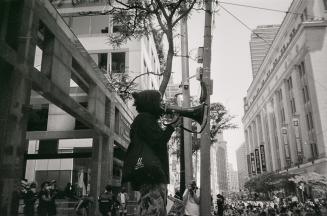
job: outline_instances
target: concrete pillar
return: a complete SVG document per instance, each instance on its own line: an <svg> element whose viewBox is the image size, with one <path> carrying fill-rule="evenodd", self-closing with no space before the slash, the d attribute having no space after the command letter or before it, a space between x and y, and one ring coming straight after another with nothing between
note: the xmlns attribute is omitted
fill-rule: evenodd
<svg viewBox="0 0 327 216"><path fill-rule="evenodd" d="M98 133L93 137L92 154L92 160L91 183L91 188L90 192L92 197L97 198L104 189L106 184L111 184L112 175L113 153L113 139L111 134L102 134ZM96 117L97 121L104 123L105 119L105 95L101 92L97 86L91 84L89 91L89 95L88 108L91 113ZM98 211L97 201L95 208L91 210L94 214ZM112 114L114 111L111 107L111 121L113 121L114 115ZM109 129L113 130L114 126ZM110 126L114 124L111 122Z"/></svg>
<svg viewBox="0 0 327 216"><path fill-rule="evenodd" d="M20 179L24 176L24 156L26 140L26 129L28 116L31 87L31 82L21 76L20 72L16 71L15 66L10 65L0 58L0 151L0 215L7 216L13 216L17 215L18 207L18 191L20 183ZM9 16L6 22L6 26L12 26L17 27L14 32L13 29L1 29L1 35L6 35L6 40L3 41L15 50L17 55L16 64L25 65L27 68L33 66L35 50L35 43L36 28L34 20L34 0L10 1L6 3L5 11ZM15 9L15 13L9 13L10 8ZM27 75L30 71L24 71ZM1 2L0 7L4 5Z"/></svg>
<svg viewBox="0 0 327 216"><path fill-rule="evenodd" d="M299 74L298 70L294 69L291 75L292 76L293 84L293 94L295 101L296 110L296 114L298 114L300 119L301 142L303 150L303 156L304 156L303 160L304 164L308 159L312 157L312 154L310 146L308 128L306 120L306 115L304 107L304 103L303 99Z"/></svg>
<svg viewBox="0 0 327 216"><path fill-rule="evenodd" d="M279 152L280 161L281 169L282 171L286 166L285 153L283 139L282 141L281 126L281 122L280 115L278 115L279 110L278 105L278 98L276 94L276 93L273 94L274 102L274 106L273 106L275 118L276 124L275 130L276 130L278 140Z"/></svg>
<svg viewBox="0 0 327 216"><path fill-rule="evenodd" d="M285 115L285 123L289 126L287 127L288 139L289 142L288 142L290 150L291 160L293 164L296 163L297 163L297 153L296 142L294 132L292 129L292 119L293 117L290 108L290 106L288 106L290 99L288 95L286 82L284 81L281 85L281 91L283 96L282 101L280 105L283 106Z"/></svg>
<svg viewBox="0 0 327 216"><path fill-rule="evenodd" d="M280 165L278 161L277 154L277 148L276 148L278 144L276 144L275 133L276 128L275 127L273 121L274 121L273 116L274 116L273 105L273 100L270 100L267 104L267 117L269 132L269 138L271 142L270 145L271 149L272 163L273 172L274 171L280 168ZM277 141L278 143L278 140Z"/></svg>
<svg viewBox="0 0 327 216"><path fill-rule="evenodd" d="M265 159L267 172L269 172L273 170L272 166L271 147L271 141L269 135L269 131L267 119L266 109L264 106L261 114L259 115L261 116L260 121L262 122L260 122L262 134L262 140L264 147L265 155Z"/></svg>

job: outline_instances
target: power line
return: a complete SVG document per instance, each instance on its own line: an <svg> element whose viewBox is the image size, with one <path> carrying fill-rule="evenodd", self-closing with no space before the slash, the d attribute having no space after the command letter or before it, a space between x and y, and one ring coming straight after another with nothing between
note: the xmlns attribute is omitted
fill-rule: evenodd
<svg viewBox="0 0 327 216"><path fill-rule="evenodd" d="M270 46L271 44L257 33L255 32L246 24L239 18L232 13L224 7L221 5L219 6L234 18L240 23L244 26L259 38L261 39Z"/></svg>
<svg viewBox="0 0 327 216"><path fill-rule="evenodd" d="M296 12L291 11L287 11L283 10L275 9L268 8L255 6L243 4L235 3L220 1L216 1L217 4L221 3L222 4L227 4L237 6L245 7L255 9L257 9L269 11L282 13L289 14L300 15L300 16L304 14ZM324 17L319 17L307 14L308 17L315 18L324 19Z"/></svg>
<svg viewBox="0 0 327 216"><path fill-rule="evenodd" d="M238 21L249 30L258 37L264 41L270 46L272 44L268 42L257 33L255 32L239 18L232 13L224 7L221 4L220 7L228 13ZM308 74L312 79L312 80L323 88L323 89L327 91L327 85L326 85L315 79L314 78L314 77L309 74ZM224 3L220 1L219 1L219 3ZM232 2L231 4L233 4Z"/></svg>

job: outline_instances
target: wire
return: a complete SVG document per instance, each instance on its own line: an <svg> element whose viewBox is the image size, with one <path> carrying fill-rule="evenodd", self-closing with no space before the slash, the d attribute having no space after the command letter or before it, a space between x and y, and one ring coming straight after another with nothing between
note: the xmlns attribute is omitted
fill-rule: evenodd
<svg viewBox="0 0 327 216"><path fill-rule="evenodd" d="M247 25L240 19L233 14L231 12L221 5L220 6L220 7L236 19L249 30L258 37L264 41L269 45L270 45L272 44L268 42L258 34L256 33ZM312 78L313 81L319 85L324 89L327 91L327 85L325 85L319 81L315 79L314 78L311 74L307 74ZM219 3L224 3L220 1L219 1ZM234 3L229 3L232 4ZM277 11L279 11L278 9Z"/></svg>
<svg viewBox="0 0 327 216"><path fill-rule="evenodd" d="M250 8L263 10L277 12L288 14L300 15L304 15L301 13L281 10L268 8L255 6L243 4L235 3L220 1L216 1L217 4L221 3L223 4L227 4L237 6L245 7ZM308 17L315 18L324 19L324 17L320 17L307 14Z"/></svg>
<svg viewBox="0 0 327 216"><path fill-rule="evenodd" d="M259 34L255 32L246 24L239 18L232 13L224 7L221 5L219 6L234 18L240 23L244 26L259 38L263 40L263 41L269 45L271 45L271 43L270 43L259 35Z"/></svg>

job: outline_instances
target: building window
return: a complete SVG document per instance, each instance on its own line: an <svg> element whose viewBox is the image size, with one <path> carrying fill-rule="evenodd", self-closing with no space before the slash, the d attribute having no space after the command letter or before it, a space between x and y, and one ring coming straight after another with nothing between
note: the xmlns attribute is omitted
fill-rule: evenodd
<svg viewBox="0 0 327 216"><path fill-rule="evenodd" d="M295 100L293 96L290 101L291 109L292 114L295 114L296 111Z"/></svg>
<svg viewBox="0 0 327 216"><path fill-rule="evenodd" d="M317 145L315 142L310 144L311 148L312 155L313 159L316 158L318 158L318 152Z"/></svg>
<svg viewBox="0 0 327 216"><path fill-rule="evenodd" d="M120 24L117 20L113 20L112 25L112 32L114 33L118 33L122 31L122 27L121 22Z"/></svg>
<svg viewBox="0 0 327 216"><path fill-rule="evenodd" d="M103 73L107 73L108 57L108 53L98 53L94 54L90 54L93 59L97 64L99 68L100 68Z"/></svg>
<svg viewBox="0 0 327 216"><path fill-rule="evenodd" d="M299 72L301 79L305 74L305 66L303 60L298 67Z"/></svg>
<svg viewBox="0 0 327 216"><path fill-rule="evenodd" d="M327 10L327 0L323 0L324 6L325 6L325 10Z"/></svg>
<svg viewBox="0 0 327 216"><path fill-rule="evenodd" d="M281 109L281 117L282 123L285 123L286 119L285 118L285 112L283 106Z"/></svg>
<svg viewBox="0 0 327 216"><path fill-rule="evenodd" d="M125 71L125 65L126 53L124 52L119 52L115 53L112 53L111 56L112 69L112 73L124 73Z"/></svg>
<svg viewBox="0 0 327 216"><path fill-rule="evenodd" d="M289 79L287 79L287 82L288 90L291 90L293 87L292 81L292 77L289 77Z"/></svg>

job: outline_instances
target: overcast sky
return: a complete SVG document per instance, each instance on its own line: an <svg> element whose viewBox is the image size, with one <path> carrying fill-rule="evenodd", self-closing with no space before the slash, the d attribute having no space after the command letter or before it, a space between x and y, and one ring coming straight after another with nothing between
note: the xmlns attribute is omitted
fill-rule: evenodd
<svg viewBox="0 0 327 216"><path fill-rule="evenodd" d="M236 150L244 141L243 127L241 121L243 114L243 97L246 96L246 92L252 80L252 73L249 43L251 32L238 21L225 11L221 7L214 17L214 23L212 47L212 53L211 76L214 82L213 93L211 97L211 102L222 102L227 108L231 114L236 116L234 121L240 128L224 132L224 137L227 142L228 154L228 159L236 169ZM256 9L220 3L225 8L241 20L252 29L259 25L280 24L286 14L282 13ZM197 47L203 46L203 42L204 12L200 13L193 13L188 23L189 47L192 56L196 58ZM223 2L234 3L287 11L292 0L227 0ZM174 60L175 81L179 83L181 78L179 66L181 59L176 57ZM197 81L191 82L191 91L193 95L197 95L200 91ZM194 75L196 68L201 65L190 59L190 75Z"/></svg>

